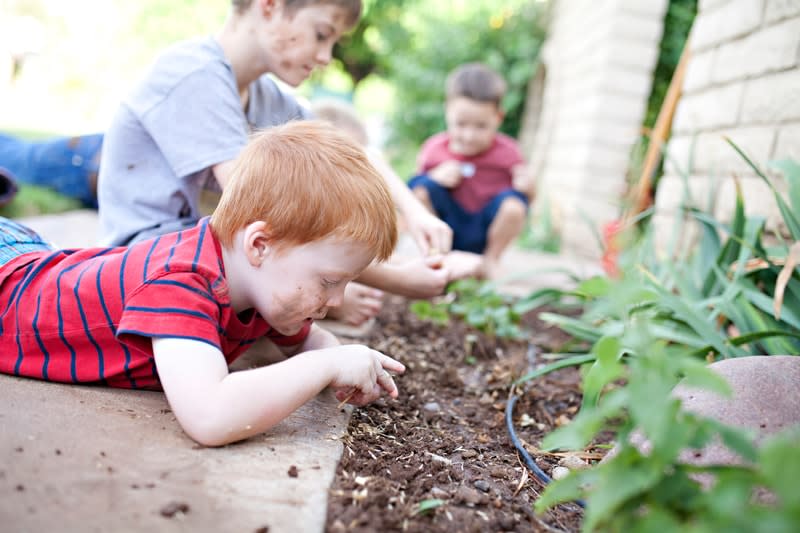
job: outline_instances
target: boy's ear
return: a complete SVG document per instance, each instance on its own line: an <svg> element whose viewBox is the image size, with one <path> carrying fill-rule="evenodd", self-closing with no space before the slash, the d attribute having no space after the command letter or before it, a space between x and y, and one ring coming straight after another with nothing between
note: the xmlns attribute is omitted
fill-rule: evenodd
<svg viewBox="0 0 800 533"><path fill-rule="evenodd" d="M242 236L243 240L243 250L251 266L259 267L270 251L270 242L267 224L262 221L257 221L246 226Z"/></svg>

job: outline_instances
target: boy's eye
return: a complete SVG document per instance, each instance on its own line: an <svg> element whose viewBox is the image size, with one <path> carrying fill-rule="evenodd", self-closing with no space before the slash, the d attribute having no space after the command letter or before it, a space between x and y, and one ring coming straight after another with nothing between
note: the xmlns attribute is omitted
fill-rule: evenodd
<svg viewBox="0 0 800 533"><path fill-rule="evenodd" d="M327 287L333 287L337 285L338 285L339 281L330 279L323 278L322 281L323 285Z"/></svg>

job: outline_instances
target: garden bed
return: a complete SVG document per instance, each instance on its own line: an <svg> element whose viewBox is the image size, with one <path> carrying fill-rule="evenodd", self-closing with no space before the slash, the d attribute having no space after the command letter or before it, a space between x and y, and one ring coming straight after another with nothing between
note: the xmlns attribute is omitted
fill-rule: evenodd
<svg viewBox="0 0 800 533"><path fill-rule="evenodd" d="M583 510L574 504L560 506L538 517L531 507L544 487L523 464L509 438L504 415L511 382L526 373L537 361L527 342L491 339L468 330L462 322L454 320L445 328L421 321L407 310L408 302L396 297L388 300L370 337L358 340L402 361L408 370L397 379L401 396L396 400L381 400L364 408L355 409L343 440L344 451L329 495L326 531L578 531ZM518 436L532 452L545 434L574 417L581 401L579 372L572 367L552 373L528 383L515 408L513 422ZM536 321L535 313L523 318L526 326L533 332L532 344L545 353L558 348L567 339L564 332ZM537 453L534 460L549 475L560 458Z"/></svg>

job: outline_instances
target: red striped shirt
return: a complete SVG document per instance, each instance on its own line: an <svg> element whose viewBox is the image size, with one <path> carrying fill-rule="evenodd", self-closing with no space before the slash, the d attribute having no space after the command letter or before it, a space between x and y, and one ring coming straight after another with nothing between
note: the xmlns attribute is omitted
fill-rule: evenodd
<svg viewBox="0 0 800 533"><path fill-rule="evenodd" d="M297 345L308 335L309 325L296 335L289 337L278 334L254 309L238 315L231 309L220 246L205 218L193 228L138 243L130 247L61 250L25 254L0 267L0 372L52 381L79 383L98 383L127 388L160 388L152 351L152 338L185 338L207 343L218 348L230 363L260 337L266 335L278 345Z"/></svg>

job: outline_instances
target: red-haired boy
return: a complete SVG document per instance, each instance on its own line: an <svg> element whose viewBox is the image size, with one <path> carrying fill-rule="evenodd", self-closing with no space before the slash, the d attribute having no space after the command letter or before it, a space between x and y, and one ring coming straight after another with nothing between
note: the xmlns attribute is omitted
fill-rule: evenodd
<svg viewBox="0 0 800 533"><path fill-rule="evenodd" d="M0 372L53 381L163 390L177 419L189 436L205 445L221 445L255 435L276 424L327 386L337 387L337 396L359 406L374 400L384 391L396 398L398 391L388 371L403 372L404 365L363 345L340 345L334 336L312 323L342 302L345 286L375 260L386 260L398 239L394 206L386 183L353 140L318 121L303 121L276 127L255 136L237 159L219 205L211 217L203 219L194 227L147 240L128 247L55 250L27 227L0 218ZM289 359L261 368L229 373L228 365L258 339L267 336Z"/></svg>

